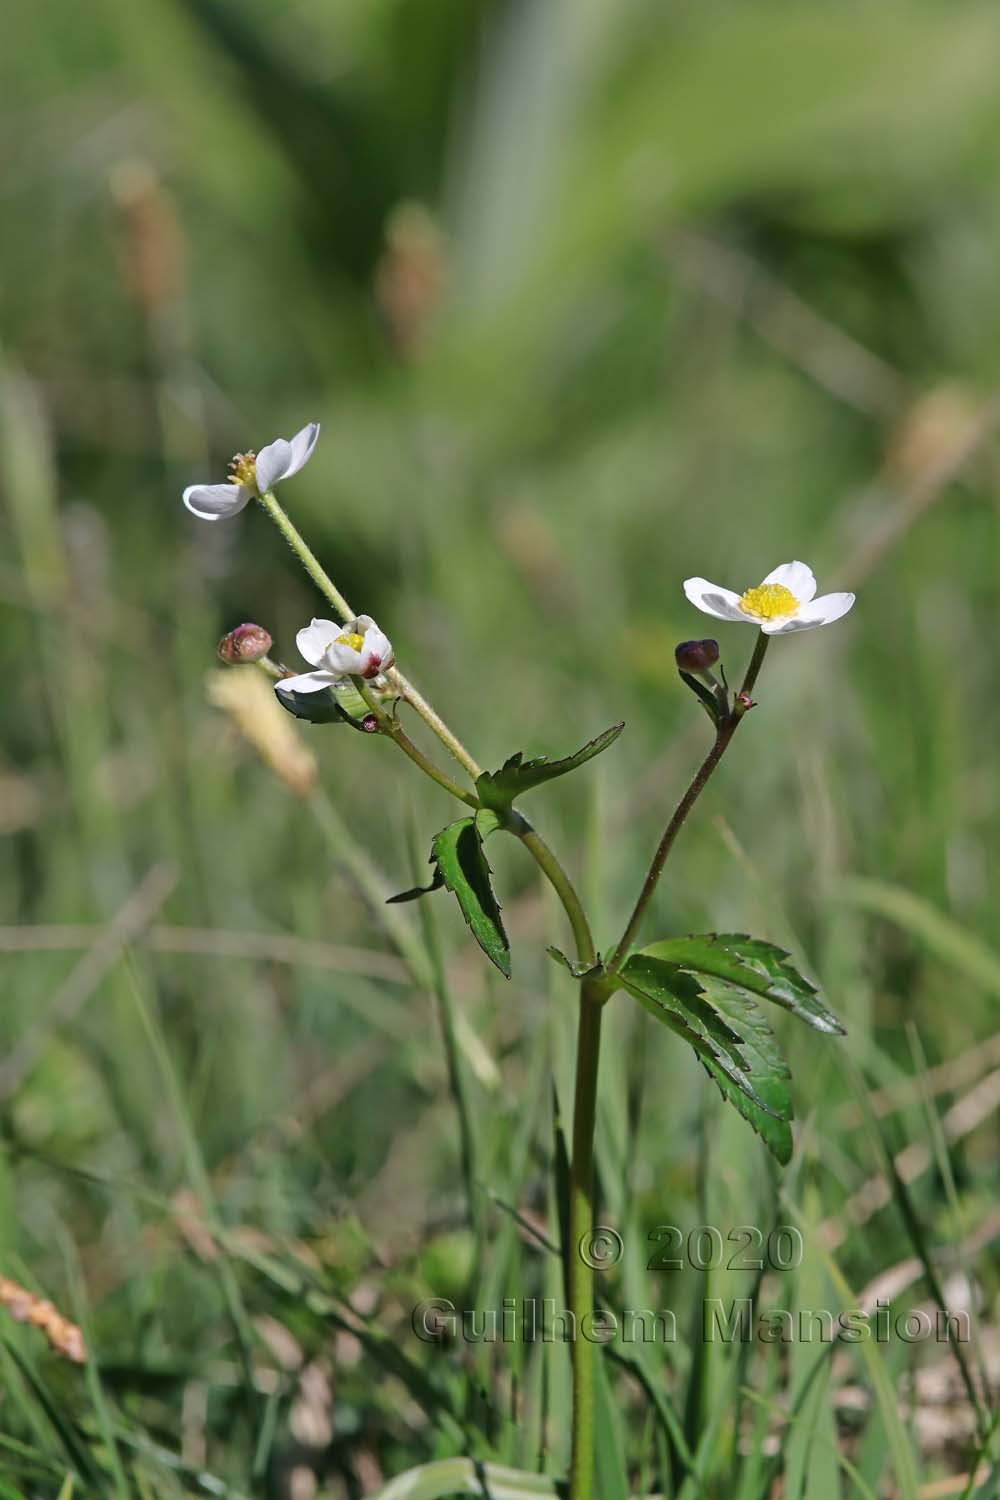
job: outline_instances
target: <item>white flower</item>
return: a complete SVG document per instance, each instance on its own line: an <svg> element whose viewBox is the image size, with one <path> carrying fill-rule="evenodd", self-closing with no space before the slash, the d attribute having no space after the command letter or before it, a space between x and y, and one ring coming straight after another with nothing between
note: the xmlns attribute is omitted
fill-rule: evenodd
<svg viewBox="0 0 1000 1500"><path fill-rule="evenodd" d="M300 654L317 670L282 680L276 684L277 690L304 693L318 692L336 685L350 675L372 680L393 663L393 650L389 640L369 616L363 615L342 625L323 619L313 619L310 626L298 632L296 640Z"/></svg>
<svg viewBox="0 0 1000 1500"><path fill-rule="evenodd" d="M190 486L183 491L183 502L190 511L201 519L213 521L237 515L252 498L273 488L276 483L297 473L310 458L318 438L320 427L318 423L308 423L291 440L277 439L257 453L237 454L229 465L232 476L228 483Z"/></svg>
<svg viewBox="0 0 1000 1500"><path fill-rule="evenodd" d="M815 628L835 621L847 613L855 603L855 594L848 592L836 592L815 599L816 581L810 568L799 560L780 565L770 572L760 585L739 595L699 577L687 579L684 584L685 595L700 610L719 619L757 624L765 634L787 634Z"/></svg>

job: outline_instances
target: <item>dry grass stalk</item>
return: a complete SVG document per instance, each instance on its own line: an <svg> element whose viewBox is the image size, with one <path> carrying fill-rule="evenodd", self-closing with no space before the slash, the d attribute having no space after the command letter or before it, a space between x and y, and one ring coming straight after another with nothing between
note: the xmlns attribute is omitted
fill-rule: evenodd
<svg viewBox="0 0 1000 1500"><path fill-rule="evenodd" d="M0 1277L0 1303L16 1321L28 1323L42 1331L54 1352L78 1364L85 1363L86 1353L83 1335L79 1327L61 1315L50 1302L39 1297L9 1278Z"/></svg>
<svg viewBox="0 0 1000 1500"><path fill-rule="evenodd" d="M247 667L211 673L207 680L207 695L213 705L228 714L237 729L266 763L293 792L307 798L316 788L318 768L315 756L304 745L295 731L293 720L277 702L273 690L262 673Z"/></svg>

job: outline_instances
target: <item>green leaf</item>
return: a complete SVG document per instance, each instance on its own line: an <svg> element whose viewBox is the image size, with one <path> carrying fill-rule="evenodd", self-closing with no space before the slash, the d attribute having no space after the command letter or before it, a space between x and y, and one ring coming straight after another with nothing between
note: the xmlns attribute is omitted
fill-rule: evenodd
<svg viewBox="0 0 1000 1500"><path fill-rule="evenodd" d="M687 687L696 694L715 726L718 727L721 716L720 706L717 698L704 683L690 673L680 670L679 675Z"/></svg>
<svg viewBox="0 0 1000 1500"><path fill-rule="evenodd" d="M434 837L430 859L435 867L433 878L428 887L412 889L390 899L389 904L412 900L438 889L443 885L456 896L465 919L481 948L507 978L511 975L509 943L501 919L501 911L491 886L491 871L482 848L482 838L477 826L477 819L471 816L452 822Z"/></svg>
<svg viewBox="0 0 1000 1500"><path fill-rule="evenodd" d="M444 877L439 867L436 867L431 881L426 887L418 887L412 888L387 899L386 904L402 904L419 898L440 889L444 884Z"/></svg>
<svg viewBox="0 0 1000 1500"><path fill-rule="evenodd" d="M674 964L646 954L636 954L627 961L618 976L626 989L654 1016L683 1038L705 1064L710 1064L766 1115L773 1112L757 1091L741 1036L705 997L700 981Z"/></svg>
<svg viewBox="0 0 1000 1500"><path fill-rule="evenodd" d="M599 959L593 964L585 964L572 960L558 948L551 946L546 949L547 954L555 961L567 969L572 976L577 979L592 978L605 973L603 960Z"/></svg>
<svg viewBox="0 0 1000 1500"><path fill-rule="evenodd" d="M516 797L545 782L573 771L608 748L624 730L624 722L618 722L588 743L574 754L552 762L545 755L525 762L521 751L508 758L498 771L481 773L476 783L477 791L484 806L492 809L506 817Z"/></svg>
<svg viewBox="0 0 1000 1500"><path fill-rule="evenodd" d="M276 684L275 695L279 704L295 717L314 724L337 723L347 723L357 728L369 711L364 700L351 683L336 689L328 688L316 693L278 691L280 684Z"/></svg>
<svg viewBox="0 0 1000 1500"><path fill-rule="evenodd" d="M726 982L709 978L703 981L707 994L740 1038L742 1052L749 1064L754 1087L768 1110L761 1110L742 1090L735 1090L726 1074L713 1063L705 1064L725 1097L746 1119L783 1166L791 1159L793 1142L790 1122L795 1114L789 1086L790 1072L773 1032L753 997L745 991Z"/></svg>
<svg viewBox="0 0 1000 1500"><path fill-rule="evenodd" d="M475 822L476 830L482 843L501 826L501 820L498 814L491 807L482 807L475 813Z"/></svg>
<svg viewBox="0 0 1000 1500"><path fill-rule="evenodd" d="M676 964L685 970L726 980L783 1007L819 1031L831 1034L845 1034L845 1028L827 1008L812 985L788 962L789 954L776 945L741 934L720 934L710 933L662 940L641 950L642 954Z"/></svg>

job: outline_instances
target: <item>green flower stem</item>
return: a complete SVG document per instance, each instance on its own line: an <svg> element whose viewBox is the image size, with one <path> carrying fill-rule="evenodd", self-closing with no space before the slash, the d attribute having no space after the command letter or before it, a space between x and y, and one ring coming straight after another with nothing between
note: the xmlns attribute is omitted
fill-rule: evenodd
<svg viewBox="0 0 1000 1500"><path fill-rule="evenodd" d="M515 826L514 830L556 892L571 926L579 960L588 966L596 963L597 953L587 917L580 899L567 873L547 843L523 817L520 826Z"/></svg>
<svg viewBox="0 0 1000 1500"><path fill-rule="evenodd" d="M449 752L475 782L483 771L461 742L408 679L397 668L393 668L385 675L397 688L401 696L420 716Z"/></svg>
<svg viewBox="0 0 1000 1500"><path fill-rule="evenodd" d="M346 600L333 583L309 547L271 491L258 495L261 506L274 522L317 586L345 622L355 618L354 614Z"/></svg>
<svg viewBox="0 0 1000 1500"><path fill-rule="evenodd" d="M569 1500L590 1500L593 1494L595 1373L596 1351L582 1332L584 1320L592 1315L594 1299L594 1272L580 1251L593 1232L594 1208L594 1143L602 1009L607 993L594 983L584 981L580 991L571 1160L568 1238L563 1248L571 1313L576 1324L572 1350L572 1402L571 1457ZM588 966L596 964L598 957L587 916L572 882L546 841L523 819L513 828L557 893L572 928L579 962Z"/></svg>
<svg viewBox="0 0 1000 1500"><path fill-rule="evenodd" d="M572 1404L569 1500L591 1500L593 1493L595 1446L595 1363L597 1351L583 1333L584 1321L592 1316L594 1304L594 1271L583 1255L583 1248L592 1236L594 1219L594 1146L603 997L585 982L581 985L577 1048L571 1160L568 1243L562 1248L567 1264L570 1309L575 1325L572 1352Z"/></svg>
<svg viewBox="0 0 1000 1500"><path fill-rule="evenodd" d="M271 491L258 496L261 505L299 559L317 587L345 623L356 618L351 606L335 585ZM401 696L418 714L474 781L481 773L481 769L460 741L418 691L398 669L392 668L386 674Z"/></svg>
<svg viewBox="0 0 1000 1500"><path fill-rule="evenodd" d="M726 718L720 721L714 743L680 800L668 823L655 853L641 891L621 939L608 965L608 973L615 974L626 958L677 836L687 817L725 752L750 705L750 696L765 656L770 637L761 631L758 638L734 706Z"/></svg>
<svg viewBox="0 0 1000 1500"><path fill-rule="evenodd" d="M740 689L740 696L749 696L753 690L769 644L771 637L760 631ZM741 716L747 710L744 706L739 711Z"/></svg>
<svg viewBox="0 0 1000 1500"><path fill-rule="evenodd" d="M408 737L398 719L386 712L364 679L358 676L352 676L351 681L378 722L380 732L395 742L404 753L429 777L445 790L469 806L479 808L478 798L461 787L435 765Z"/></svg>

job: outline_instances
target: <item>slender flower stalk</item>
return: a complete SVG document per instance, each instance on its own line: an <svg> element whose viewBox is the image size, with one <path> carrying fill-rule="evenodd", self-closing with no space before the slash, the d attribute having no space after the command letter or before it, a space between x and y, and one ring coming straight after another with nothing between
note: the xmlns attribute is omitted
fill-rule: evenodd
<svg viewBox="0 0 1000 1500"><path fill-rule="evenodd" d="M608 972L614 975L624 962L654 892L667 859L683 824L729 745L745 714L752 705L751 694L764 659L770 639L769 635L760 631L733 709L718 725L715 741L681 798L669 820L653 858L635 906L620 940L608 964Z"/></svg>
<svg viewBox="0 0 1000 1500"><path fill-rule="evenodd" d="M261 506L277 527L320 591L338 613L343 624L355 616L352 609L335 585L271 491L266 491L258 497Z"/></svg>
<svg viewBox="0 0 1000 1500"><path fill-rule="evenodd" d="M597 953L587 917L581 901L567 873L551 849L542 837L524 818L513 829L555 891L563 907L573 932L578 958L582 964L590 966L597 961Z"/></svg>

